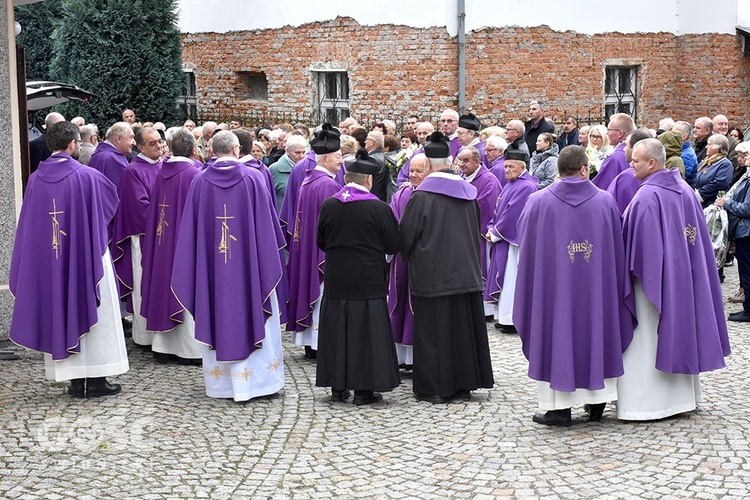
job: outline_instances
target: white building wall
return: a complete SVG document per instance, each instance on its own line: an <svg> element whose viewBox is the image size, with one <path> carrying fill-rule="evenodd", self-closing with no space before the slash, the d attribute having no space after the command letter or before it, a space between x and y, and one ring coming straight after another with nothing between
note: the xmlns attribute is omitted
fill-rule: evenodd
<svg viewBox="0 0 750 500"><path fill-rule="evenodd" d="M531 27L546 25L557 31L573 31L590 35L611 32L631 33L668 32L678 35L696 33L735 33L736 24L750 25L750 0L631 0L620 5L600 0L528 0L524 2L500 0L466 0L466 30L473 31L488 27L516 26ZM287 25L297 26L313 22L330 20L339 16L352 18L363 25L394 24L422 28L444 25L452 37L456 34L457 0L381 0L376 2L356 0L180 0L179 27L183 33L221 32L280 28Z"/></svg>

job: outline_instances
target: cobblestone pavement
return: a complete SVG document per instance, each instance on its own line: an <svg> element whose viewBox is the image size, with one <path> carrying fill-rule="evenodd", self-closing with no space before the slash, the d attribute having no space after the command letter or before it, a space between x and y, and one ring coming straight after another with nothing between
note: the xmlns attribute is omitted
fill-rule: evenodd
<svg viewBox="0 0 750 500"><path fill-rule="evenodd" d="M244 403L206 398L200 368L154 364L149 354L129 344L131 371L115 379L124 387L120 396L76 401L65 394L67 384L44 381L42 357L19 349L20 361L0 361L0 496L6 498L303 498L307 497L446 498L520 497L543 498L741 498L750 496L748 357L750 324L729 323L733 350L725 369L702 376L704 401L695 412L657 422L628 423L615 420L611 406L600 423L589 423L580 408L573 409L574 425L569 428L547 428L530 421L536 407L535 386L527 377L518 337L499 333L489 324L496 387L476 392L470 402L436 406L413 399L410 376L380 404L366 407L329 403L326 390L314 387L315 365L302 359L302 349L286 343L286 386L280 395ZM737 268L729 268L723 294L730 297L737 289ZM727 313L740 309L737 304L727 304Z"/></svg>

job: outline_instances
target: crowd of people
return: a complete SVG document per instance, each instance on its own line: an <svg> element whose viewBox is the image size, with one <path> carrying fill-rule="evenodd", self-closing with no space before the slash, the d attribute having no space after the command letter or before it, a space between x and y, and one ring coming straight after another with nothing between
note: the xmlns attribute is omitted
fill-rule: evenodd
<svg viewBox="0 0 750 500"><path fill-rule="evenodd" d="M331 388L331 401L370 405L401 383L401 370L412 372L414 398L435 404L471 400L473 390L494 387L487 325L520 338L542 411L533 417L539 424L571 426L571 406L584 404L592 421L601 420L607 402L617 401L616 417L626 420L654 420L693 410L701 399L699 373L720 368L730 351L721 290L724 266L738 264L742 287L730 300L744 306L728 320L750 322L750 141L722 115L688 121L661 120L656 130L636 126L630 115L614 114L605 125L578 126L575 116L566 116L558 133L537 100L530 102L527 119L485 128L474 114L445 109L436 124L410 115L398 137L394 121L381 120L366 128L351 118L311 130L303 124L247 128L238 123L192 122L168 128L161 123L138 123L132 109L108 129L101 143L97 126L50 112L43 137L30 142L31 174L21 212L11 268L10 287L16 298L10 333L13 342L44 353L47 378L70 381L69 395L79 398L117 394L122 387L105 379L129 370L124 338L153 353L154 362L201 365L207 396L242 401L278 392L284 387L283 329L316 364L316 386Z"/></svg>

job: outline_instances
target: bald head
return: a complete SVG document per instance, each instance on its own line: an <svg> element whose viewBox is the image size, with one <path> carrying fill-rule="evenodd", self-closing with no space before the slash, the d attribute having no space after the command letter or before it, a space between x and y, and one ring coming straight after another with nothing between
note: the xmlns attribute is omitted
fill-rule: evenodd
<svg viewBox="0 0 750 500"><path fill-rule="evenodd" d="M49 130L51 126L55 124L66 120L62 114L55 112L53 112L48 114L45 118L45 126L46 130Z"/></svg>

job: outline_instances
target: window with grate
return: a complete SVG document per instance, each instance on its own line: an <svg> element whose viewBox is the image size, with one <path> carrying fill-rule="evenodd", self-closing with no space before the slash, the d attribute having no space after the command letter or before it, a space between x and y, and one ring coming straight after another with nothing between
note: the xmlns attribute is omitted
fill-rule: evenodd
<svg viewBox="0 0 750 500"><path fill-rule="evenodd" d="M238 76L242 85L243 94L244 99L251 100L267 100L268 96L268 82L266 74L262 72L238 72Z"/></svg>
<svg viewBox="0 0 750 500"><path fill-rule="evenodd" d="M337 126L339 122L343 120L349 116L349 81L347 72L333 71L319 71L313 73L313 83L317 91L316 109L313 110L313 115L318 117L317 122L328 122Z"/></svg>
<svg viewBox="0 0 750 500"><path fill-rule="evenodd" d="M619 113L624 113L629 115L636 121L637 101L637 66L607 66L605 69L605 114L607 119L614 114Z"/></svg>
<svg viewBox="0 0 750 500"><path fill-rule="evenodd" d="M195 74L192 70L186 70L182 72L184 74L182 96L177 98L177 108L181 110L182 120L189 119L195 120L197 116L197 90Z"/></svg>

